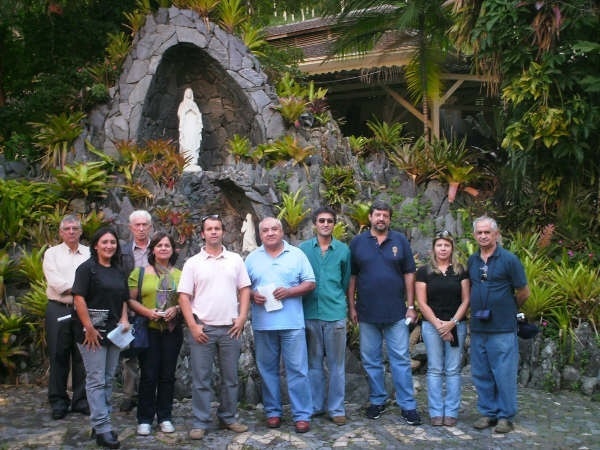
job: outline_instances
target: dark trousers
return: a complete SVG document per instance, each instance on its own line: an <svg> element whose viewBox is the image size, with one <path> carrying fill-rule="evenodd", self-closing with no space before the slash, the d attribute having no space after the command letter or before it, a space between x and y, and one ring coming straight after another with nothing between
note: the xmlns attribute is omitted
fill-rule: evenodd
<svg viewBox="0 0 600 450"><path fill-rule="evenodd" d="M178 357L183 341L183 334L181 326L177 326L172 332L149 329L149 348L139 352L140 376L138 398L137 417L138 423L152 424L156 415L158 423L167 420L171 420L174 393L175 373Z"/></svg>
<svg viewBox="0 0 600 450"><path fill-rule="evenodd" d="M57 319L75 312L72 306L49 300L46 308L45 323L50 366L48 388L48 398L52 409L68 409L70 404L72 409L82 408L87 405L85 386L86 373L81 356L76 344L73 329L73 321L69 319L58 321ZM70 370L72 373L72 399L70 399L67 390L67 383Z"/></svg>

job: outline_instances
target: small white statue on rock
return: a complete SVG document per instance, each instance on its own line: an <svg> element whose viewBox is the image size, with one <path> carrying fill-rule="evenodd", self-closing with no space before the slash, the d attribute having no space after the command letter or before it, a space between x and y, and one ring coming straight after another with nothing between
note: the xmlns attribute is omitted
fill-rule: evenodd
<svg viewBox="0 0 600 450"><path fill-rule="evenodd" d="M203 123L201 113L197 105L194 101L192 88L185 88L184 97L178 108L179 130L179 152L183 155L187 162L184 168L184 172L197 172L202 170L198 163L198 159L202 138Z"/></svg>
<svg viewBox="0 0 600 450"><path fill-rule="evenodd" d="M252 218L252 214L248 213L242 225L241 232L243 235L242 248L242 252L250 252L258 247L256 240L255 226Z"/></svg>

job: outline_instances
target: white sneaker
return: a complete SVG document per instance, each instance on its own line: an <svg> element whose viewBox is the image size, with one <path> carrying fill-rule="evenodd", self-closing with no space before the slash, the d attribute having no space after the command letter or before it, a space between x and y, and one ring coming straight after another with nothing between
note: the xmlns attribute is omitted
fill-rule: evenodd
<svg viewBox="0 0 600 450"><path fill-rule="evenodd" d="M142 423L137 426L137 434L142 436L146 436L151 434L151 425L146 423Z"/></svg>
<svg viewBox="0 0 600 450"><path fill-rule="evenodd" d="M163 433L172 433L176 430L175 429L171 421L167 420L164 421L160 423L160 428Z"/></svg>

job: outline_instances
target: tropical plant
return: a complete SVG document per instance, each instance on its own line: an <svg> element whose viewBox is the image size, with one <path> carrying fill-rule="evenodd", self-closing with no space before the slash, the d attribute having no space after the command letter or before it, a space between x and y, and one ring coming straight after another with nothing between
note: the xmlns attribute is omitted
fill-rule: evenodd
<svg viewBox="0 0 600 450"><path fill-rule="evenodd" d="M323 166L321 175L322 179L322 184L323 188L321 194L326 203L337 209L345 204L351 204L354 200L358 192L357 189L353 171L351 167L339 166Z"/></svg>
<svg viewBox="0 0 600 450"><path fill-rule="evenodd" d="M177 7L181 9L190 9L198 13L199 15L208 25L209 19L214 10L217 8L221 0L173 0L173 6Z"/></svg>
<svg viewBox="0 0 600 450"><path fill-rule="evenodd" d="M369 148L368 146L369 140L367 137L361 136L356 136L352 135L348 137L348 144L352 153L358 156L364 156Z"/></svg>
<svg viewBox="0 0 600 450"><path fill-rule="evenodd" d="M284 221L287 225L291 234L296 234L297 231L300 224L310 212L310 208L306 209L304 205L306 198L302 194L302 189L298 189L294 194L290 193L282 193L282 201L281 205L277 205L275 206L278 211L277 218Z"/></svg>
<svg viewBox="0 0 600 450"><path fill-rule="evenodd" d="M410 141L409 139L402 136L405 123L396 123L390 124L384 121L381 121L374 117L366 122L366 125L373 134L373 136L370 140L370 145L377 151L388 151L396 148Z"/></svg>
<svg viewBox="0 0 600 450"><path fill-rule="evenodd" d="M249 158L251 153L251 146L250 141L247 137L234 134L233 137L228 140L226 145L230 153L234 158L237 164L243 158Z"/></svg>
<svg viewBox="0 0 600 450"><path fill-rule="evenodd" d="M359 232L362 232L364 229L369 228L370 224L369 216L371 204L367 203L357 203L352 206L350 210L349 215L352 219L358 223L359 228Z"/></svg>
<svg viewBox="0 0 600 450"><path fill-rule="evenodd" d="M560 287L558 296L579 316L574 318L589 321L594 328L597 335L598 333L598 319L600 316L600 274L598 268L589 266L579 262L573 266L567 262L562 261L553 268L549 275L550 279L558 286Z"/></svg>
<svg viewBox="0 0 600 450"><path fill-rule="evenodd" d="M18 267L19 272L28 282L33 283L39 280L44 281L43 260L44 253L49 246L45 245L38 249L33 249L30 251L22 250L19 260Z"/></svg>
<svg viewBox="0 0 600 450"><path fill-rule="evenodd" d="M82 216L81 221L82 231L82 235L86 238L91 240L92 237L97 230L101 227L108 224L110 222L105 218L104 211L99 211L93 210L90 212Z"/></svg>
<svg viewBox="0 0 600 450"><path fill-rule="evenodd" d="M334 226L333 230L332 231L332 235L334 238L339 240L343 242L347 241L348 237L347 230L347 224L342 221L338 220Z"/></svg>
<svg viewBox="0 0 600 450"><path fill-rule="evenodd" d="M248 17L245 8L246 5L240 0L221 0L218 6L219 16L219 24L229 33L233 34L235 29L242 23L248 20Z"/></svg>
<svg viewBox="0 0 600 450"><path fill-rule="evenodd" d="M300 118L301 114L305 112L307 104L304 98L300 97L290 96L292 97L279 97L279 104L275 107L280 113L285 122L289 125L294 125L299 126L298 119Z"/></svg>
<svg viewBox="0 0 600 450"><path fill-rule="evenodd" d="M7 376L10 381L14 383L15 374L17 366L17 362L28 355L23 344L24 340L23 335L25 334L28 327L25 317L13 313L9 315L0 312L0 369L2 369L2 374Z"/></svg>
<svg viewBox="0 0 600 450"><path fill-rule="evenodd" d="M9 253L6 249L0 249L0 303L4 297L6 283L10 281L13 277L16 271L14 261L11 257Z"/></svg>
<svg viewBox="0 0 600 450"><path fill-rule="evenodd" d="M252 53L258 57L263 57L266 55L262 49L267 45L267 41L265 39L265 34L262 28L256 27L248 21L241 24L241 31L240 36L245 45Z"/></svg>
<svg viewBox="0 0 600 450"><path fill-rule="evenodd" d="M283 98L287 97L306 98L307 94L306 89L299 83L295 79L288 71L281 76L276 84L276 92L278 97Z"/></svg>
<svg viewBox="0 0 600 450"><path fill-rule="evenodd" d="M424 139L420 139L414 144L406 143L397 146L385 148L385 154L394 165L399 169L407 173L416 186L427 180L436 172L436 168L432 166L431 161L428 157L426 149L427 145Z"/></svg>
<svg viewBox="0 0 600 450"><path fill-rule="evenodd" d="M316 117L323 114L329 110L329 106L326 100L326 97L328 90L324 88L319 88L315 89L314 83L311 79L306 89L308 102L307 105L307 110L311 112Z"/></svg>
<svg viewBox="0 0 600 450"><path fill-rule="evenodd" d="M0 247L10 243L19 243L24 240L32 226L38 226L45 215L53 213L55 206L61 204L61 200L56 194L48 183L0 179Z"/></svg>
<svg viewBox="0 0 600 450"><path fill-rule="evenodd" d="M288 159L289 157L293 161L293 165L302 164L307 172L308 174L308 169L306 165L306 159L312 155L314 151L314 146L309 146L303 147L299 145L297 139L290 135L286 135L281 138L272 144L271 148L274 150L278 158Z"/></svg>
<svg viewBox="0 0 600 450"><path fill-rule="evenodd" d="M72 144L80 135L82 131L82 127L80 123L85 117L84 113L79 112L71 114L47 115L45 123L38 123L34 122L30 123L37 131L33 136L35 146L44 152L41 159L41 167L45 169L62 168L66 165L68 152L73 150Z"/></svg>
<svg viewBox="0 0 600 450"><path fill-rule="evenodd" d="M65 166L62 171L51 170L58 184L59 192L68 199L83 198L91 199L105 197L108 190L108 182L110 178L106 171L103 168L104 162L85 162L75 164L71 166Z"/></svg>
<svg viewBox="0 0 600 450"><path fill-rule="evenodd" d="M559 293L560 287L549 278L548 274L551 270L553 265L552 261L542 254L529 252L520 258L524 267L530 291L530 295L526 302L520 309L530 321L538 321L542 318L549 315L554 309L565 306L565 300Z"/></svg>
<svg viewBox="0 0 600 450"><path fill-rule="evenodd" d="M30 287L26 294L19 299L19 303L27 314L31 316L34 320L39 322L44 318L48 300L46 292L46 281L42 278L31 282Z"/></svg>
<svg viewBox="0 0 600 450"><path fill-rule="evenodd" d="M130 34L133 38L144 25L146 21L146 14L142 11L137 9L131 12L124 12L124 15L127 20L125 27L130 30Z"/></svg>
<svg viewBox="0 0 600 450"><path fill-rule="evenodd" d="M106 48L107 58L109 64L120 68L122 63L125 59L131 47L131 41L124 32L120 32L116 33L108 33L108 44Z"/></svg>
<svg viewBox="0 0 600 450"><path fill-rule="evenodd" d="M405 68L405 76L412 101L416 104L421 103L424 119L424 136L429 140L429 111L433 102L439 99L441 90L441 67L445 56L450 49L447 30L451 24L448 8L440 8L439 3L414 0L390 3L384 0L351 0L343 2L343 11L339 11L340 5L336 3L329 11L329 15L335 16L336 25L333 31L339 37L334 44L333 53L343 57L356 52L363 53L373 48L385 34L388 48L399 47L409 32L413 39L412 54L409 62Z"/></svg>
<svg viewBox="0 0 600 450"><path fill-rule="evenodd" d="M142 183L136 182L131 182L128 184L121 186L127 194L132 200L136 202L140 202L146 204L154 198L154 193L143 185Z"/></svg>

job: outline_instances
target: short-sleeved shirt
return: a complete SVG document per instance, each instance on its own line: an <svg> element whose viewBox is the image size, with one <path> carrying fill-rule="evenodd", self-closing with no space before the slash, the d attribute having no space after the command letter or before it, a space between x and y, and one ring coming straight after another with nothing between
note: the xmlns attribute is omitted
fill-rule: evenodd
<svg viewBox="0 0 600 450"><path fill-rule="evenodd" d="M405 317L406 312L404 275L416 271L415 261L408 241L402 233L390 230L385 240L380 244L370 231L366 231L354 237L350 243L351 257L351 273L356 276L356 286L357 290L356 309L360 321L372 323L394 323Z"/></svg>
<svg viewBox="0 0 600 450"><path fill-rule="evenodd" d="M157 275L144 270L141 289L141 303L146 307L150 309L164 309L177 305L177 288L182 271L176 268L171 268L167 277ZM137 289L140 271L140 267L136 267L129 276L128 281L128 285L130 289ZM149 321L148 327L155 329L163 329L165 324L164 321ZM165 293L166 301L165 305L158 305L158 294L159 288ZM164 282L165 278L167 282L165 287ZM165 292L167 290L172 292Z"/></svg>
<svg viewBox="0 0 600 450"><path fill-rule="evenodd" d="M526 275L522 264L517 256L502 247L498 246L485 264L481 257L479 251L470 256L468 262L468 270L471 283L471 294L470 299L471 315L470 328L471 332L488 333L517 332L517 326L516 315L518 311L518 307L515 295L515 290L525 287L527 283ZM483 321L473 317L473 312L484 309L491 310L491 320ZM483 266L487 266L487 280L482 280Z"/></svg>
<svg viewBox="0 0 600 450"><path fill-rule="evenodd" d="M315 282L314 272L307 257L299 248L295 247L284 241L283 251L275 257L268 254L262 245L248 255L245 262L252 284L253 291L259 286L271 285L287 288L296 286L306 281ZM252 304L252 326L254 330L275 330L298 329L305 328L302 301L302 296L290 297L283 300L283 309L267 312L263 305Z"/></svg>
<svg viewBox="0 0 600 450"><path fill-rule="evenodd" d="M312 266L316 279L316 288L303 297L304 319L316 319L326 321L335 321L344 319L347 315L347 290L350 277L350 251L348 246L336 239L332 240L326 252L322 253L318 240L315 237L299 244L299 248L306 254Z"/></svg>
<svg viewBox="0 0 600 450"><path fill-rule="evenodd" d="M106 267L89 258L76 269L75 279L72 289L72 293L83 297L90 312L90 317L95 326L103 335L116 327L121 316L123 304L129 299L129 291L125 274L121 269L115 266ZM75 331L78 336L78 342L83 342L83 329L80 322L78 327L75 327ZM104 316L104 313L94 311L107 311L107 317L101 324L95 323L95 316L99 318ZM107 339L103 339L101 343L106 344Z"/></svg>
<svg viewBox="0 0 600 450"><path fill-rule="evenodd" d="M250 285L250 281L243 259L236 253L226 250L223 246L223 251L217 256L212 256L202 248L200 252L187 260L184 264L178 286L177 291L191 296L191 305L193 313L203 324L217 326L231 326L234 320L239 316L238 295L238 290Z"/></svg>
<svg viewBox="0 0 600 450"><path fill-rule="evenodd" d="M427 304L438 318L445 321L450 320L455 314L462 302L462 289L461 282L468 278L468 272L459 268L455 271L453 265L449 266L447 272L443 274L432 270L431 266L427 265L419 268L416 273L416 281L426 283Z"/></svg>

